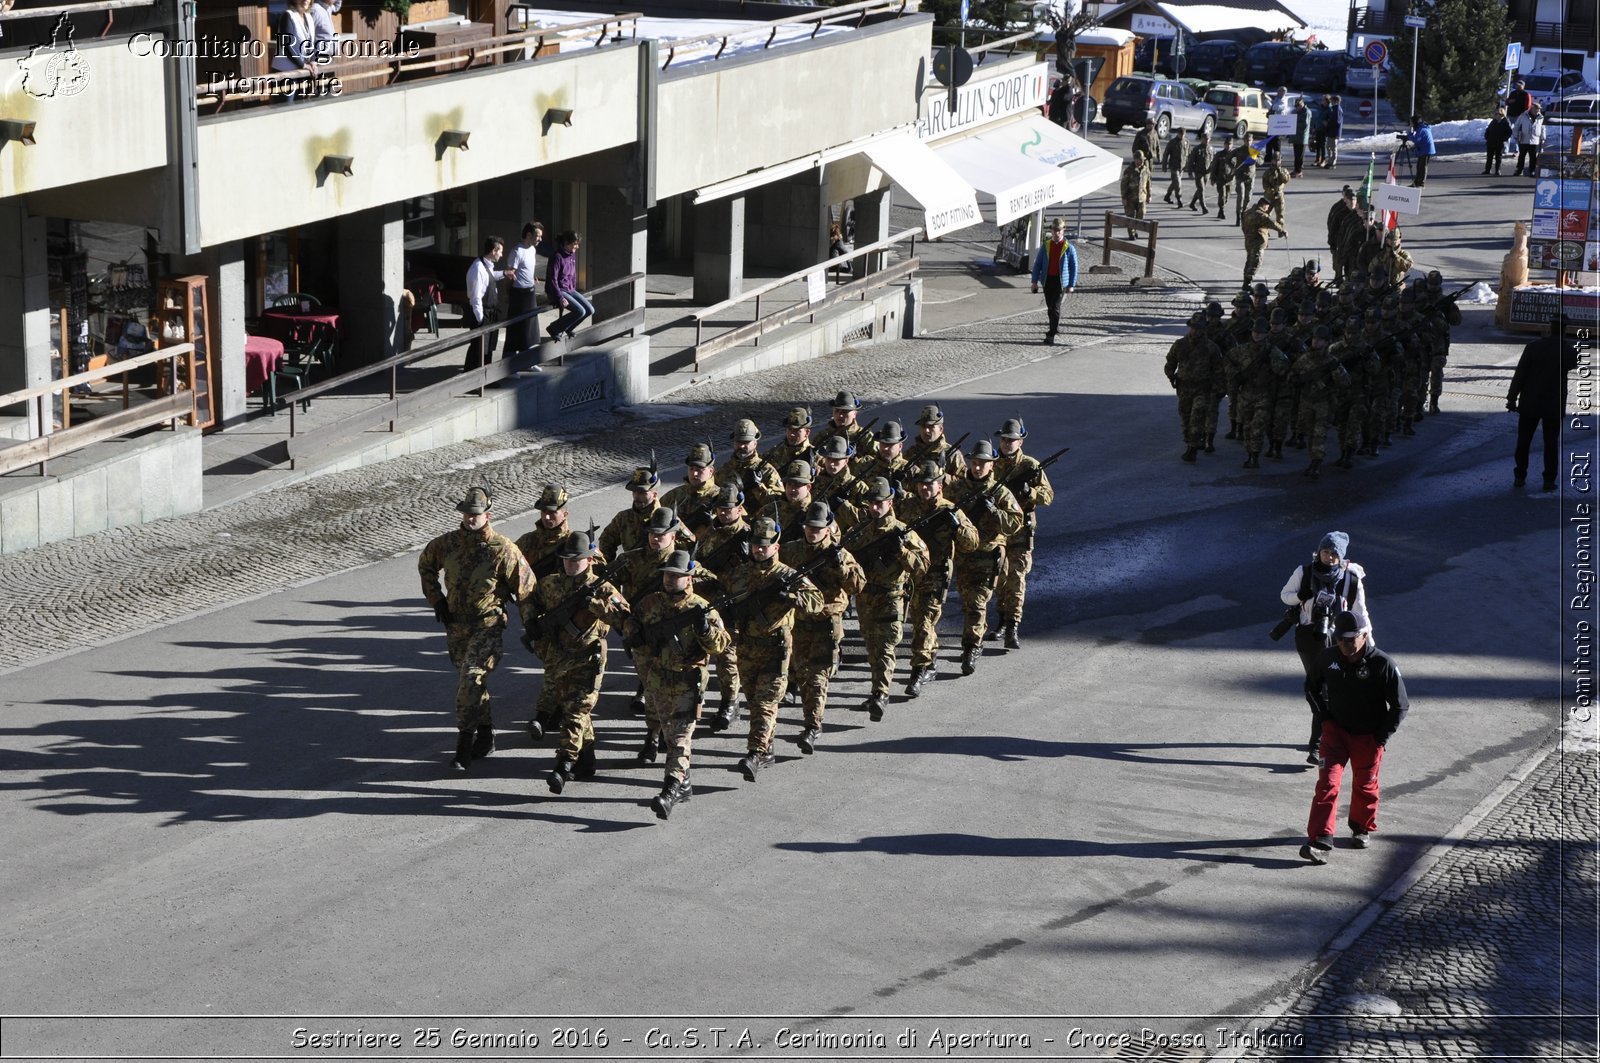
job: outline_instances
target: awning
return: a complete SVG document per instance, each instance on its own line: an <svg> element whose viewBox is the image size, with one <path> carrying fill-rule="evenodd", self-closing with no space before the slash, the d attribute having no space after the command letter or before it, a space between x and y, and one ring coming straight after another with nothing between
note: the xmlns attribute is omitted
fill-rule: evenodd
<svg viewBox="0 0 1600 1063"><path fill-rule="evenodd" d="M934 238L982 222L974 189L940 156L909 133L867 145L861 152L876 167L882 171L924 211L924 227L927 237Z"/></svg>
<svg viewBox="0 0 1600 1063"><path fill-rule="evenodd" d="M1003 224L1053 204L1073 202L1119 180L1122 161L1110 153L1040 117L1030 116L936 147L935 151L986 196L995 224Z"/></svg>

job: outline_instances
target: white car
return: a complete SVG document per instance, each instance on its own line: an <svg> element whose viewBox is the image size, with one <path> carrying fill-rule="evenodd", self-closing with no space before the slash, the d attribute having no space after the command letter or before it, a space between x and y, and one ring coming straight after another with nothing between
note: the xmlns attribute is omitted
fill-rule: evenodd
<svg viewBox="0 0 1600 1063"><path fill-rule="evenodd" d="M1591 125L1600 124L1600 94L1587 92L1569 96L1551 103L1544 107L1547 125Z"/></svg>
<svg viewBox="0 0 1600 1063"><path fill-rule="evenodd" d="M1521 80L1530 96L1546 108L1572 94L1596 92L1597 87L1587 81L1579 71L1548 68L1517 75L1515 80Z"/></svg>

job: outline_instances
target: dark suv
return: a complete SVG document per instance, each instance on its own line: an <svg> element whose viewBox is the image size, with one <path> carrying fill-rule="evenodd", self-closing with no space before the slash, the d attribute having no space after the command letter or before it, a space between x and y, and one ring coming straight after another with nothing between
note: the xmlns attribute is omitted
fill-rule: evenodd
<svg viewBox="0 0 1600 1063"><path fill-rule="evenodd" d="M1213 131L1217 121L1215 108L1201 101L1187 84L1149 75L1128 75L1116 79L1107 90L1101 108L1107 131L1116 135L1124 126L1141 127L1147 119L1155 120L1157 132L1163 139L1174 129Z"/></svg>
<svg viewBox="0 0 1600 1063"><path fill-rule="evenodd" d="M1188 53L1187 76L1208 81L1234 80L1236 64L1245 55L1246 47L1237 41L1225 39L1215 39L1201 42L1193 46Z"/></svg>
<svg viewBox="0 0 1600 1063"><path fill-rule="evenodd" d="M1252 46L1245 55L1248 81L1269 86L1287 85L1292 77L1299 60L1309 51L1305 46L1294 42L1271 41Z"/></svg>
<svg viewBox="0 0 1600 1063"><path fill-rule="evenodd" d="M1335 93L1343 91L1348 60L1345 52L1326 49L1309 51L1300 58L1287 85L1301 91L1321 93Z"/></svg>

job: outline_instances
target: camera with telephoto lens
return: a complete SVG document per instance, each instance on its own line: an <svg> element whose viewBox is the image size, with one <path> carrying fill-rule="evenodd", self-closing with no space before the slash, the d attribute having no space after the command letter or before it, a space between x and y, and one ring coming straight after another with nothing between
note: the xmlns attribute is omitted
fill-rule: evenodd
<svg viewBox="0 0 1600 1063"><path fill-rule="evenodd" d="M1280 640L1299 623L1300 607L1295 605L1286 607L1284 614L1276 626L1269 631L1269 638L1275 642Z"/></svg>

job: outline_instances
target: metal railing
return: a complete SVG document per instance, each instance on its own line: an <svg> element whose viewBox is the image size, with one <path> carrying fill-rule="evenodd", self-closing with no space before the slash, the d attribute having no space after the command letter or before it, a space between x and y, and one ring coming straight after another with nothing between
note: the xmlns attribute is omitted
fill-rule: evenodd
<svg viewBox="0 0 1600 1063"><path fill-rule="evenodd" d="M337 375L281 397L289 412L289 439L275 447L277 461L287 461L293 470L297 462L343 440L386 424L388 432L394 432L397 419L474 391L480 398L489 384L505 379L540 362L545 344L540 344L516 356L456 373L444 380L405 392L400 391L399 370L416 362L459 348L499 330L520 323L552 308L546 306L490 324ZM388 373L388 395L372 406L331 423L305 431L298 425L295 410L303 403L347 385ZM564 365L567 353L600 344L625 334L634 334L644 323L644 309L637 308L620 315L599 319L559 349L555 364ZM631 273L582 293L592 302L594 296L644 280L643 273Z"/></svg>
<svg viewBox="0 0 1600 1063"><path fill-rule="evenodd" d="M215 104L218 113L226 103L245 100L261 102L284 95L283 86L302 80L309 86L324 78L337 78L341 83L380 80L387 86L405 76L447 68L451 70L471 68L483 58L515 52L525 55L532 44L533 58L549 43L568 40L581 41L594 34L594 46L637 37L637 21L643 14L633 12L548 27L532 27L476 41L447 43L386 58L356 59L335 69L330 63L252 80L264 83L243 92L214 93L201 88L196 93L197 104Z"/></svg>
<svg viewBox="0 0 1600 1063"><path fill-rule="evenodd" d="M185 342L40 385L0 395L0 408L21 404L28 406L30 418L35 418L40 433L30 440L0 441L0 475L38 464L40 477L47 475L47 462L94 444L168 420L176 430L178 420L186 418L193 424L196 418L195 393L184 389L154 400L132 406L128 374L144 366L168 363L168 379L175 382L182 379L178 371L179 361L193 356L193 345ZM75 428L69 424L59 431L53 430L52 412L55 394L120 375L123 379L123 411L96 418ZM63 394L64 408L70 409L70 394Z"/></svg>
<svg viewBox="0 0 1600 1063"><path fill-rule="evenodd" d="M854 28L860 28L869 15L893 12L897 18L905 13L908 0L863 0L860 2L828 8L822 11L790 16L754 24L734 30L671 41L666 47L667 53L661 69L667 69L681 50L718 44L718 48L712 59L721 58L731 40L766 33L768 38L763 48L770 48L782 27L814 24L809 38L814 38L826 24L854 22Z"/></svg>
<svg viewBox="0 0 1600 1063"><path fill-rule="evenodd" d="M694 372L699 373L703 359L749 341L758 347L762 335L802 317L810 316L814 322L816 312L857 294L865 302L867 293L914 274L921 264L915 255L915 240L925 230L916 227L763 284L731 298L696 311L691 316L695 321ZM836 287L820 300L812 301L810 296L763 315L760 300L775 290L820 273L825 277L834 269L872 255L880 255L901 241L909 241L906 260ZM702 337L706 320L753 299L755 319L707 340Z"/></svg>

